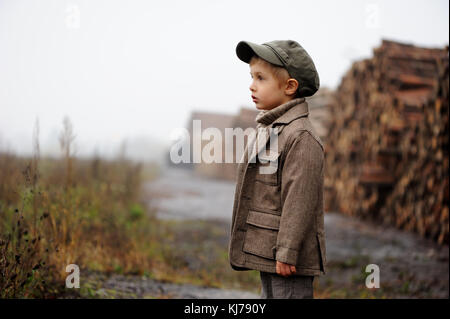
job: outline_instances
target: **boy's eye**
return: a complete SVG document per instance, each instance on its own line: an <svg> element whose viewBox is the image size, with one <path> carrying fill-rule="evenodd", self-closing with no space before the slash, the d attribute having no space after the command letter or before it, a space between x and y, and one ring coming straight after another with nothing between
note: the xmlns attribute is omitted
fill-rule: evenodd
<svg viewBox="0 0 450 319"><path fill-rule="evenodd" d="M257 75L256 78L259 80L263 80L263 77L261 75ZM255 78L253 76L253 75L251 75L251 79Z"/></svg>

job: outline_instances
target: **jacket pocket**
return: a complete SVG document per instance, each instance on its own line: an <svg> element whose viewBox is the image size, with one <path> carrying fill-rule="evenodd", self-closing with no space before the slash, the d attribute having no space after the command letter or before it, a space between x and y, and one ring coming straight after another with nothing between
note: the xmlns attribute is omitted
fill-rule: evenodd
<svg viewBox="0 0 450 319"><path fill-rule="evenodd" d="M322 233L317 233L316 235L319 249L320 253L320 268L325 274L326 272L326 268L325 270L326 264L326 252L324 234Z"/></svg>
<svg viewBox="0 0 450 319"><path fill-rule="evenodd" d="M275 258L276 251L275 251L280 221L280 216L272 214L250 210L247 219L247 231L244 240L243 251L247 253L274 260Z"/></svg>
<svg viewBox="0 0 450 319"><path fill-rule="evenodd" d="M258 156L258 165L256 166L258 169L256 173L255 180L268 184L273 185L278 185L278 166L279 168L278 162L280 153L275 152L271 152L267 155L265 151L262 151Z"/></svg>

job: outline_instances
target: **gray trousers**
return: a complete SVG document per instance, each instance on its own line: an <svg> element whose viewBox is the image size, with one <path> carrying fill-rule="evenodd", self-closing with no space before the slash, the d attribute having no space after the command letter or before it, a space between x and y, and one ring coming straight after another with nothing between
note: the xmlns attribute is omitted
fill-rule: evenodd
<svg viewBox="0 0 450 319"><path fill-rule="evenodd" d="M261 295L261 299L313 299L313 284L314 276L294 276L284 277L274 273L260 272L262 290Z"/></svg>

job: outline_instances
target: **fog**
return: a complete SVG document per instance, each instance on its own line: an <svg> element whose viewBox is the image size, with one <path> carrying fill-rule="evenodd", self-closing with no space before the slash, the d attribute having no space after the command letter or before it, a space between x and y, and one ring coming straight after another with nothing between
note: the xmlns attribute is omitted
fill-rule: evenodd
<svg viewBox="0 0 450 319"><path fill-rule="evenodd" d="M241 106L254 107L249 93L250 78L248 66L235 56L235 46L241 39L261 43L277 39L292 39L298 41L311 55L319 72L322 86L336 88L342 76L353 61L371 56L373 48L379 46L382 38L431 47L448 46L449 4L448 0L418 1L217 1L123 1L119 0L51 1L0 0L0 149L7 149L22 154L29 154L32 149L32 132L38 120L42 154L59 154L58 138L64 116L70 117L76 136L77 155L89 155L96 151L106 156L115 152L126 139L130 156L145 159L162 159L164 148L170 144L171 133L179 127L185 127L193 109L236 114Z"/></svg>

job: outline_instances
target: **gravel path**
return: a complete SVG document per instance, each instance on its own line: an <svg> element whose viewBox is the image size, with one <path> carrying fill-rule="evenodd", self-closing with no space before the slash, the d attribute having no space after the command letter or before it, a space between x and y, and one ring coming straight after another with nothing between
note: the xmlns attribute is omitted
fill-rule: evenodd
<svg viewBox="0 0 450 319"><path fill-rule="evenodd" d="M157 208L157 217L163 219L215 219L229 223L231 219L235 186L233 182L216 179L200 177L196 175L191 171L183 169L168 169L160 178L153 182L148 183L143 187L148 191L149 205Z"/></svg>
<svg viewBox="0 0 450 319"><path fill-rule="evenodd" d="M329 270L328 274L319 278L321 286L337 290L344 287L351 288L365 286L361 273L367 264L374 263L380 267L380 285L391 295L404 298L449 298L449 246L441 246L410 233L360 220L328 211L325 215L326 246ZM151 199L150 206L157 208L157 217L167 219L216 219L229 224L231 218L235 183L226 181L203 178L195 175L192 171L181 169L169 169L159 179L145 185Z"/></svg>
<svg viewBox="0 0 450 319"><path fill-rule="evenodd" d="M442 246L411 233L353 218L332 212L326 212L325 217L326 247L328 270L326 276L320 276L315 282L318 298L449 298L449 246ZM195 175L192 171L181 169L168 169L161 177L144 185L147 199L149 197L148 205L156 209L157 217L162 219L191 220L204 220L208 223L217 223L226 227L230 226L235 186L234 182L203 178ZM95 298L147 298L254 299L260 298L256 294L244 291L196 286L189 284L175 284L137 276L124 276L116 274L109 276L92 273L87 275L92 283ZM369 264L377 264L380 270L380 289L374 290L365 287L365 267ZM223 234L216 239L216 245L227 246L227 235ZM189 245L196 245L194 238L186 237ZM182 228L180 236L184 235Z"/></svg>
<svg viewBox="0 0 450 319"><path fill-rule="evenodd" d="M165 282L138 276L122 275L115 274L110 276L100 273L92 272L88 274L84 274L86 280L90 282L92 286L97 286L93 295L98 298L137 298L142 299L149 298L168 299L166 298L183 299L259 299L259 296L253 293L239 290L224 289L204 287L188 284L177 284Z"/></svg>
<svg viewBox="0 0 450 319"><path fill-rule="evenodd" d="M339 287L346 287L350 289L354 287L364 287L366 278L361 277L361 272L369 264L375 264L379 266L380 272L380 287L384 287L390 297L401 298L449 298L449 247L438 245L432 241L421 238L414 234L393 228L365 222L335 213L326 213L325 222L327 257L330 270L329 274L320 278L321 284L334 288Z"/></svg>

